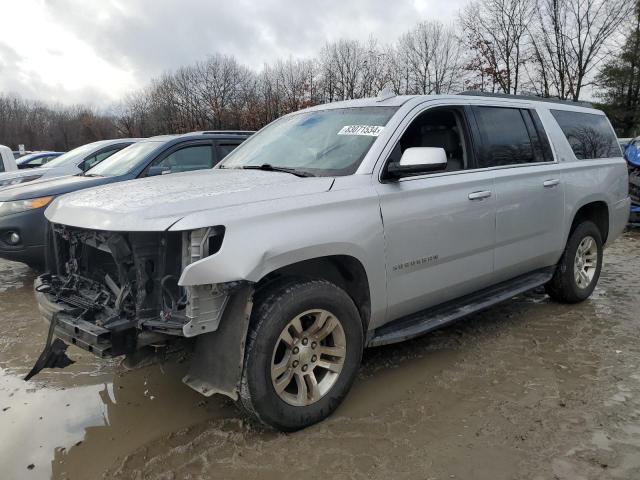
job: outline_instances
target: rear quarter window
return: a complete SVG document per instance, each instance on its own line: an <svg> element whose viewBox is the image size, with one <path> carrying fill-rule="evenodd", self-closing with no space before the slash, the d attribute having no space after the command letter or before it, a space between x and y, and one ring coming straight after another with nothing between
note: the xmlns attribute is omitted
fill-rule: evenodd
<svg viewBox="0 0 640 480"><path fill-rule="evenodd" d="M576 157L581 160L588 159L595 159L617 157L621 157L621 151L614 132L607 119L604 115L586 113L560 110L550 110L562 130L570 145Z"/></svg>

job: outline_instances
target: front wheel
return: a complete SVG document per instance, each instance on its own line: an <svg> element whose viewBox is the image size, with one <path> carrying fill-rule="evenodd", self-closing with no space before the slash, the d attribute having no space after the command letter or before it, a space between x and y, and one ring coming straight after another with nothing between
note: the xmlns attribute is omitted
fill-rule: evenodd
<svg viewBox="0 0 640 480"><path fill-rule="evenodd" d="M565 303L577 303L585 300L592 294L599 278L602 266L603 250L602 239L599 228L589 220L578 225L570 236L560 261L552 278L545 286L546 292L555 300Z"/></svg>
<svg viewBox="0 0 640 480"><path fill-rule="evenodd" d="M361 360L363 345L363 328L357 308L346 292L329 282L322 280L299 280L271 287L256 298L247 341L240 399L242 408L262 422L283 431L294 431L321 421L332 413L342 401L353 383Z"/></svg>

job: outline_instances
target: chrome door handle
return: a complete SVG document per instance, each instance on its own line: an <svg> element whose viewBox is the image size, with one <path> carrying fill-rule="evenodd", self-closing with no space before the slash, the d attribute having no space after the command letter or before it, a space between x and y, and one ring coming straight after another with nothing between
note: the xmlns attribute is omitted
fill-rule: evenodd
<svg viewBox="0 0 640 480"><path fill-rule="evenodd" d="M468 199L471 200L482 200L482 199L490 197L493 193L490 191L477 191L468 194Z"/></svg>
<svg viewBox="0 0 640 480"><path fill-rule="evenodd" d="M551 179L543 182L543 186L546 188L554 187L560 183L560 180L558 179Z"/></svg>

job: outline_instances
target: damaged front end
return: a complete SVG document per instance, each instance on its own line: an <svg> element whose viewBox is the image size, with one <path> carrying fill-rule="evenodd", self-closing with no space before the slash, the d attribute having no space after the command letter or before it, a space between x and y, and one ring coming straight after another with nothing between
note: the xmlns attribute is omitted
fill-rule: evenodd
<svg viewBox="0 0 640 480"><path fill-rule="evenodd" d="M74 345L101 357L113 357L132 354L150 345L163 345L179 338L199 336L218 330L222 316L233 293L244 286L241 282L183 287L178 284L181 272L188 264L215 253L220 247L224 233L224 227L215 227L187 232L113 232L92 230L52 224L49 265L51 272L38 277L35 282L36 295L41 313L50 322L50 331L45 350L29 377L33 376L42 368L68 365L61 342Z"/></svg>

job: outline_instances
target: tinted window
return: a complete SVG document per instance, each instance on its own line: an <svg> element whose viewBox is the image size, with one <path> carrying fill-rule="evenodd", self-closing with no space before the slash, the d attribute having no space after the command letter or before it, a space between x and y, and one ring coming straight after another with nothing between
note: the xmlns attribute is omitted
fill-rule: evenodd
<svg viewBox="0 0 640 480"><path fill-rule="evenodd" d="M218 152L219 160L222 160L224 158L236 148L239 144L240 143L221 143L219 144L218 145Z"/></svg>
<svg viewBox="0 0 640 480"><path fill-rule="evenodd" d="M104 160L125 147L127 145L119 145L107 150L103 151L85 159L80 167L85 172L102 162Z"/></svg>
<svg viewBox="0 0 640 480"><path fill-rule="evenodd" d="M552 114L558 123L570 144L575 156L579 159L593 159L615 157L621 156L621 152L614 132L605 116L603 115L557 110L551 110Z"/></svg>
<svg viewBox="0 0 640 480"><path fill-rule="evenodd" d="M523 112L519 109L498 107L473 107L482 143L481 153L478 163L479 168L536 162L541 161L541 157L537 157L523 113L529 115L527 111Z"/></svg>
<svg viewBox="0 0 640 480"><path fill-rule="evenodd" d="M211 168L213 167L213 158L211 145L195 145L186 147L175 151L167 156L153 162L151 166L157 169L161 169L162 173L172 173L188 171Z"/></svg>

